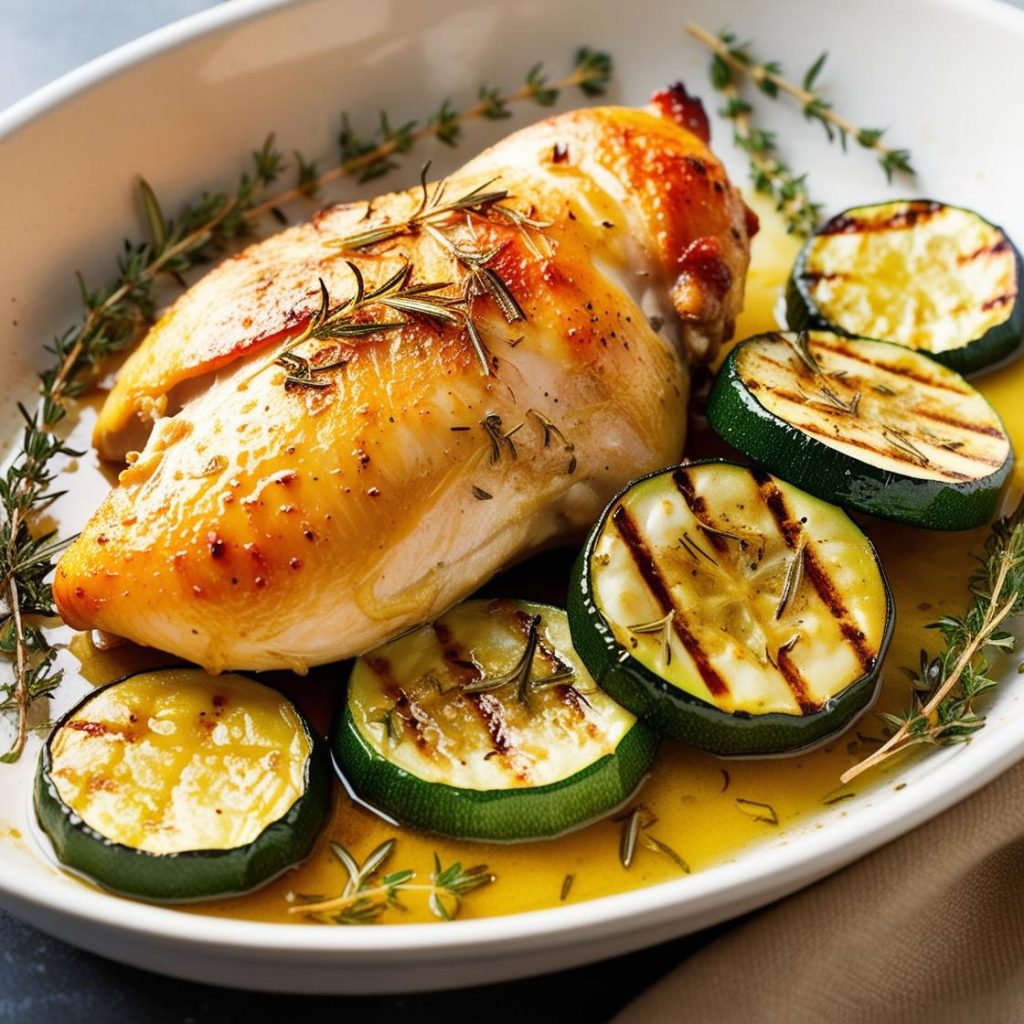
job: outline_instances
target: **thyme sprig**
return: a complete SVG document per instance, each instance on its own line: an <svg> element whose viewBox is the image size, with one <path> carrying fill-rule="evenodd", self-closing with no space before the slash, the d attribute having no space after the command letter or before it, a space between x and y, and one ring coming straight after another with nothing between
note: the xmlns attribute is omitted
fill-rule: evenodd
<svg viewBox="0 0 1024 1024"><path fill-rule="evenodd" d="M4 475L0 501L0 650L12 659L13 681L0 686L0 710L17 714L15 738L3 761L16 761L25 744L29 705L59 684L60 672L53 667L54 652L32 618L55 614L47 579L63 543L51 533L38 533L34 518L55 500L53 460L78 455L56 435L70 401L91 387L108 358L133 346L153 319L157 308L156 283L165 279L182 286L186 272L213 259L230 242L250 233L267 214L284 221L281 206L293 200L313 198L330 182L352 174L365 182L398 167L395 157L408 152L419 140L431 137L450 145L458 143L464 124L476 119L498 120L509 116L512 103L554 104L563 89L578 88L589 98L603 93L612 75L612 60L608 54L584 46L576 52L573 70L557 82L549 82L539 64L531 68L521 88L507 94L489 85L480 86L477 103L460 112L447 101L421 125L411 120L395 127L383 113L377 131L366 140L357 136L345 116L339 138L340 162L322 172L318 163L295 151L292 187L271 192L289 166L271 133L252 155L252 165L229 190L206 193L169 219L148 182L140 182L140 199L149 239L124 245L112 284L92 290L79 278L83 318L56 337L47 348L53 362L40 376L41 403L37 412L27 414L23 441ZM300 378L306 371L294 360L291 375Z"/></svg>
<svg viewBox="0 0 1024 1024"><path fill-rule="evenodd" d="M821 222L821 204L812 201L808 188L806 174L797 175L778 153L775 133L755 126L752 120L753 106L743 98L736 83L728 82L717 87L726 98L726 104L719 112L733 124L734 143L748 155L750 174L755 190L770 197L786 222L788 232L804 237L809 236Z"/></svg>
<svg viewBox="0 0 1024 1024"><path fill-rule="evenodd" d="M40 375L41 403L34 413L21 408L26 423L20 447L7 468L0 491L0 593L4 607L0 613L1 651L12 657L13 681L2 685L0 710L16 712L16 729L12 744L0 761L16 761L25 744L29 705L58 686L62 674L53 665L55 654L41 629L30 619L55 615L48 580L56 556L68 541L59 541L52 532L37 533L36 518L62 494L52 488L57 476L53 460L79 456L58 436L70 402L89 388L107 358L132 346L155 315L154 285L161 276L180 282L185 271L211 258L215 250L249 230L248 218L261 191L277 179L283 168L271 134L252 156L252 169L241 174L231 192L206 193L174 218L166 218L152 189L144 180L140 185L141 202L150 237L144 242L124 244L115 281L103 289L92 290L79 277L80 295L85 315L81 321L54 338L46 349L54 360Z"/></svg>
<svg viewBox="0 0 1024 1024"><path fill-rule="evenodd" d="M589 98L603 94L612 77L613 65L609 53L582 46L576 52L572 72L555 82L549 82L541 64L534 65L527 74L525 83L517 90L503 95L497 88L485 85L479 89L477 103L459 112L447 98L434 113L421 122L412 120L394 127L383 113L377 130L369 137L359 136L352 128L347 118L343 119L339 142L343 163L352 165L350 170L333 169L317 177L318 187L355 170L362 182L377 178L396 168L395 157L409 152L417 142L433 137L447 146L457 146L466 124L475 120L500 120L511 116L510 105L529 101L540 106L552 106L566 89L578 88ZM298 198L302 194L296 190L286 198Z"/></svg>
<svg viewBox="0 0 1024 1024"><path fill-rule="evenodd" d="M805 118L821 124L829 141L839 143L845 152L851 139L861 146L874 152L889 182L897 171L913 174L910 152L906 149L892 148L881 140L887 129L860 127L834 110L831 104L815 86L827 60L828 52L822 52L806 71L799 85L783 77L781 64L777 61L759 62L752 55L749 43L740 43L736 35L726 31L717 36L692 23L686 26L689 34L712 51L712 80L717 88L734 81L734 75L748 76L762 93L773 99L784 93L799 102Z"/></svg>
<svg viewBox="0 0 1024 1024"><path fill-rule="evenodd" d="M918 745L948 745L964 742L985 725L985 716L976 708L977 699L996 688L998 680L989 675L992 653L1013 651L1016 638L1002 627L1009 619L1024 612L1024 502L1012 515L995 523L980 555L970 585L973 600L963 616L944 616L932 625L946 641L943 650L932 658L922 651L919 669L912 674L914 692L911 706L900 715L882 714L890 732L882 747L840 776L843 785L894 756Z"/></svg>
<svg viewBox="0 0 1024 1024"><path fill-rule="evenodd" d="M430 912L441 920L450 921L458 915L466 895L496 881L495 877L483 863L464 869L459 861L444 868L436 852L434 856L434 868L427 883L415 883L416 873L413 869L401 869L381 876L381 871L395 850L397 839L391 837L375 848L361 865L341 843L330 843L332 851L344 867L348 876L344 890L339 896L328 899L291 894L298 902L287 911L291 914L303 914L319 922L350 925L375 923L388 909L404 909L400 901L400 895L413 892L426 894Z"/></svg>
<svg viewBox="0 0 1024 1024"><path fill-rule="evenodd" d="M0 578L3 582L3 609L0 613L0 651L14 658L14 680L0 688L0 711L17 713L15 737L8 752L0 756L0 761L11 762L18 758L28 732L28 705L51 691L61 682L62 671L53 667L56 652L41 629L30 619L55 615L47 579L55 558L68 542L57 540L54 530L34 535L32 528L34 520L62 494L51 487L56 475L50 467L56 456L74 457L80 455L47 430L46 409L32 415L19 403L19 409L25 422L20 455L0 478L0 498L5 514L0 530ZM51 417L62 411L60 405L50 409Z"/></svg>

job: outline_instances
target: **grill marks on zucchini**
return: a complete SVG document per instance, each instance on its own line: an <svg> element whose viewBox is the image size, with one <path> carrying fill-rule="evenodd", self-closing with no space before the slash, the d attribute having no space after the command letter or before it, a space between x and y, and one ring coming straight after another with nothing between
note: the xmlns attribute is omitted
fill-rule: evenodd
<svg viewBox="0 0 1024 1024"><path fill-rule="evenodd" d="M813 235L797 260L788 291L788 321L793 328L813 327L894 342L925 353L966 374L1002 359L1020 345L1024 331L1021 258L1003 231L971 211L923 199L854 208L834 217Z"/></svg>
<svg viewBox="0 0 1024 1024"><path fill-rule="evenodd" d="M688 470L681 466L672 475L673 482L698 526L719 554L730 575L735 578L740 569L739 562L730 560L727 538L740 541L735 534L717 528L710 523L710 514L707 501L697 492ZM794 634L787 641L779 646L774 660L766 644L765 657L780 672L793 694L801 713L808 714L819 710L821 705L809 697L807 683L789 653L800 634ZM798 592L807 555L805 542L800 539L785 574L774 616L779 621ZM792 549L794 544L787 530L789 522L787 514L781 521L773 509L782 535ZM759 479L759 488L766 505L771 509L770 498L777 497L781 502L781 494L775 489L774 495L767 494ZM729 692L725 682L718 677L722 688L716 691L709 686L709 691L716 697ZM746 546L740 542L737 550L742 560ZM800 527L797 523L796 535L800 535ZM764 556L762 542L759 557Z"/></svg>
<svg viewBox="0 0 1024 1024"><path fill-rule="evenodd" d="M834 217L819 229L817 234L825 236L839 234L849 235L891 231L909 230L941 214L945 208L943 204L933 201L924 200L911 202L886 204L882 206L849 210Z"/></svg>
<svg viewBox="0 0 1024 1024"><path fill-rule="evenodd" d="M490 736L492 748L488 756L501 755L506 756L513 755L514 751L503 715L501 702L484 694L464 694L465 698L474 710ZM483 672L480 666L472 660L468 652L454 641L451 629L440 620L430 626L441 645L444 662L459 686L464 687L483 678Z"/></svg>
<svg viewBox="0 0 1024 1024"><path fill-rule="evenodd" d="M983 397L959 375L924 356L894 344L812 331L798 335L771 333L751 338L731 351L709 397L708 416L712 425L725 439L770 470L813 493L874 514L936 529L964 529L983 524L995 513L1001 489L1012 467L1012 448L1001 421Z"/></svg>
<svg viewBox="0 0 1024 1024"><path fill-rule="evenodd" d="M877 651L872 649L864 632L853 619L843 600L840 588L836 586L814 548L803 539L802 525L791 515L782 491L774 479L764 471L752 470L763 501L775 519L781 535L794 554L794 558L800 558L804 574L838 625L844 641L853 648L864 672L872 671L877 662Z"/></svg>
<svg viewBox="0 0 1024 1024"><path fill-rule="evenodd" d="M336 760L349 785L364 802L399 820L424 829L462 838L507 841L554 835L579 826L618 807L639 784L651 765L656 745L655 735L596 687L571 645L564 611L547 606L502 600L465 602L431 626L422 627L354 663L343 713L332 734ZM418 723L399 732L388 728L398 694Z"/></svg>
<svg viewBox="0 0 1024 1024"><path fill-rule="evenodd" d="M1009 441L984 399L960 377L943 371L928 359L909 360L899 348L870 346L817 331L805 335L820 372L813 373L791 353L790 345L766 342L748 347L737 357L737 369L744 384L769 411L827 444L858 454L858 450L895 463L894 468L909 475L959 481L977 479L1004 464ZM935 433L922 419L949 429L945 435ZM974 434L994 440L995 444L974 443ZM827 389L838 401L823 397Z"/></svg>
<svg viewBox="0 0 1024 1024"><path fill-rule="evenodd" d="M817 710L830 694L814 692L798 656L807 615L833 618L835 641L850 645L858 669L874 667L875 652L866 644L863 630L854 624L816 550L815 542L789 508L778 484L769 476L736 467L685 467L663 474L656 492L652 486L620 502L610 516L616 535L628 550L636 574L631 582L617 570L607 575L599 572L594 586L597 602L634 601L646 618L648 608L662 615L670 611L680 676L689 662L697 670L709 696L720 706L755 711L726 679L724 667L735 658L756 662L769 677L776 672L791 694L789 700L776 691L771 709L806 714ZM698 491L698 483L712 495L728 518L720 529L729 531L740 520L739 542L729 542L718 534L715 560L695 559L686 553L680 538L698 533L709 545L719 525L709 515L707 497ZM613 626L627 649L671 672L672 666L661 654L655 638L628 637L617 614ZM805 584L798 584L782 603L797 550L803 560ZM616 559L607 538L595 548L599 564L604 554ZM612 596L616 587L623 587L624 596ZM757 697L765 696L762 678ZM635 592L642 580L643 594Z"/></svg>
<svg viewBox="0 0 1024 1024"><path fill-rule="evenodd" d="M797 749L847 723L873 698L881 655L891 629L891 601L874 552L866 538L842 512L761 472L729 463L701 462L663 471L634 483L609 506L579 558L570 592L570 617L574 643L591 672L616 699L676 737L722 754L757 754ZM631 629L633 623L654 623L668 615L669 631Z"/></svg>
<svg viewBox="0 0 1024 1024"><path fill-rule="evenodd" d="M655 558L634 521L624 506L620 505L612 515L612 521L627 547L635 565L664 616L670 614L669 626L692 659L709 693L715 696L723 696L729 693L727 684L710 663L698 639L686 625L682 610L677 606ZM670 660L672 654L667 654L666 661Z"/></svg>

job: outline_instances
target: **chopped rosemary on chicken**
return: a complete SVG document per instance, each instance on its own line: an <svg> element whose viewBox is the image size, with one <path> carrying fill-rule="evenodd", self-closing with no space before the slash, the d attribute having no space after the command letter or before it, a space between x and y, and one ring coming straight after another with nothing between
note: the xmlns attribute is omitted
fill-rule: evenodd
<svg viewBox="0 0 1024 1024"><path fill-rule="evenodd" d="M429 161L421 170L421 200L416 210L404 219L385 222L357 233L327 242L329 246L345 252L357 251L407 235L414 234L427 226L448 222L456 214L464 214L481 218L497 217L524 230L528 228L540 230L547 226L505 204L505 200L512 198L506 189L490 187L499 179L492 179L482 183L461 196L453 199L447 198L448 181L443 179L434 184L432 190L426 181L430 166Z"/></svg>
<svg viewBox="0 0 1024 1024"><path fill-rule="evenodd" d="M368 307L376 305L400 314L415 314L446 323L459 323L462 314L454 299L436 293L449 286L447 282L410 283L414 267L406 262L379 286L367 291L362 273L354 262L346 261L355 279L355 291L346 301L332 308L327 288L323 280L319 281L321 300L320 306L300 335L290 342L272 361L288 370L284 384L311 387L325 387L329 381L320 379L319 375L345 365L346 359L317 360L317 353L307 357L298 354L297 349L308 341L344 340L387 332L400 327L409 322L404 318L386 320L359 316L366 313Z"/></svg>

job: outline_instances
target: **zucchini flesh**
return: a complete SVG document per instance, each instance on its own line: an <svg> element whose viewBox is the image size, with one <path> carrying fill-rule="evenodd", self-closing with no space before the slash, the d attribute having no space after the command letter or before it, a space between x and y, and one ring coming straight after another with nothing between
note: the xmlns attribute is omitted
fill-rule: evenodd
<svg viewBox="0 0 1024 1024"><path fill-rule="evenodd" d="M1021 298L1022 268L1020 255L1003 231L971 211L928 200L889 202L850 209L831 219L812 236L795 264L788 295L788 322L794 328L816 327L850 335L888 340L925 353L966 374L1002 359L1019 346L1024 334L1024 303Z"/></svg>
<svg viewBox="0 0 1024 1024"><path fill-rule="evenodd" d="M198 669L182 668L139 673L92 691L56 725L43 749L35 792L36 814L63 866L112 890L151 899L172 901L206 898L250 890L306 856L327 816L329 801L329 775L323 753L298 710L279 692L240 675L210 676Z"/></svg>
<svg viewBox="0 0 1024 1024"><path fill-rule="evenodd" d="M731 352L720 372L708 402L708 421L723 438L773 472L815 494L876 515L934 529L967 529L983 524L993 517L1014 461L1011 445L1001 420L983 396L955 372L918 353L890 343L842 337L828 332L811 331L798 334L769 333L746 340Z"/></svg>
<svg viewBox="0 0 1024 1024"><path fill-rule="evenodd" d="M636 789L649 769L657 744L652 734L596 686L571 646L565 611L549 606L509 600L475 600L457 606L440 619L358 659L353 667L344 708L332 739L336 763L355 796L379 811L424 830L470 839L512 841L561 834L615 809Z"/></svg>
<svg viewBox="0 0 1024 1024"><path fill-rule="evenodd" d="M769 754L802 748L840 729L867 707L875 693L880 662L892 628L892 602L876 553L867 538L843 512L763 472L717 460L679 466L634 482L610 504L581 554L569 596L573 641L593 674L616 699L673 736L721 754Z"/></svg>

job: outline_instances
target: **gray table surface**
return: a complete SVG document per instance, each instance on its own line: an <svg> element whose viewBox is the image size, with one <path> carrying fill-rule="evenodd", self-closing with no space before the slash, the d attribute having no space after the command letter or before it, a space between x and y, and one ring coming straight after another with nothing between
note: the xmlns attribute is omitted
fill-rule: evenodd
<svg viewBox="0 0 1024 1024"><path fill-rule="evenodd" d="M246 1020L252 1024L321 1015L355 1021L388 1022L403 1019L451 1024L520 1022L605 1021L634 995L729 925L608 962L530 980L446 993L368 997L302 997L244 993L169 979L107 961L43 934L0 912L0 1024L59 1019L60 1024L104 1024L109 1021L136 1021L157 1024L203 1024ZM179 18L216 5L210 0L0 0L0 110L91 58Z"/></svg>

